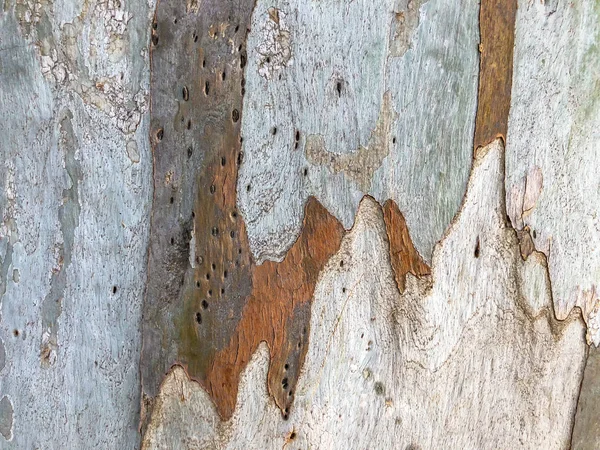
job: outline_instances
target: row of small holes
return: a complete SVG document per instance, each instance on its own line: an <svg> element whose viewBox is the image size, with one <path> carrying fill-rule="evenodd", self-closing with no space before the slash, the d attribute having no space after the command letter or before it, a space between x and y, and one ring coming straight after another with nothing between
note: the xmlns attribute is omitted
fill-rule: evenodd
<svg viewBox="0 0 600 450"><path fill-rule="evenodd" d="M157 23L153 21L152 28L152 44L157 47L159 40L156 31L158 27ZM189 90L187 86L183 86L181 91L184 102L189 100ZM155 137L159 143L164 137L164 132L163 128L159 128L156 132ZM239 121L239 111L235 108L232 112L232 120L235 122ZM210 84L208 80L205 83L204 94L208 96L210 91ZM240 65L243 69L246 63L246 57L243 53L240 57ZM200 312L197 312L195 317L198 324L202 324L202 317ZM192 157L193 151L191 145L187 150L188 159ZM212 232L213 236L217 236L219 233L218 227L213 227ZM192 34L193 41L197 42L199 38L195 30ZM208 309L208 302L203 299L202 305L204 309ZM241 151L238 155L238 165L243 160ZM191 121L189 118L187 124L187 130L191 129ZM226 80L226 73L224 70L221 76L222 80ZM244 92L245 79L242 79L242 95ZM215 192L216 188L213 184L211 187L211 195ZM221 165L224 166L226 162L224 156L221 161ZM170 240L171 245L174 245L175 240L172 236ZM230 235L233 239L235 236L235 232L231 230ZM203 59L202 66L206 68L206 59ZM174 204L174 198L170 196L170 203ZM197 257L197 261L200 263L202 257ZM116 286L113 286L113 293L116 293ZM233 212L232 217L237 217L237 213ZM210 279L210 274L206 274L207 280ZM238 31L239 26L236 26L235 32ZM226 292L221 287L221 293ZM224 277L227 277L227 273L225 270ZM237 51L241 51L241 44ZM241 248L237 252L241 255ZM200 282L197 282L197 286L200 287ZM174 19L174 23L177 23L177 19ZM236 261L236 266L240 264ZM211 289L208 294L212 294ZM182 122L185 120L182 117ZM240 142L243 140L240 137ZM195 216L192 211L192 216Z"/></svg>
<svg viewBox="0 0 600 450"><path fill-rule="evenodd" d="M212 232L211 230L213 236L219 236L219 231L218 227L213 227ZM209 305L207 301L203 299L202 304L203 309L207 309ZM210 191L213 195L217 188L213 185L210 186ZM233 219L237 218L237 212L232 210L231 215ZM211 279L211 273L206 273L205 277L207 281ZM223 277L224 279L228 277L228 273L226 269L223 273ZM230 233L231 238L235 238L235 231L231 230ZM216 264L212 262L211 268L214 272L216 269ZM213 293L212 289L208 289L207 295L210 297ZM202 257L197 257L197 262L200 264L202 260ZM225 289L221 287L220 291L221 295L225 293ZM197 288L201 287L199 280L196 283ZM224 156L222 160L222 165L226 164ZM242 252L241 248L237 250L240 255ZM199 323L197 319L197 324L201 324L201 320ZM236 261L236 266L240 264Z"/></svg>
<svg viewBox="0 0 600 450"><path fill-rule="evenodd" d="M289 381L287 377L284 377L281 382L282 384L282 388L283 390L287 390L289 386ZM289 416L289 408L286 407L284 410L284 414L283 416L284 420L287 420ZM304 327L302 331L302 336L306 335L307 331L307 327ZM284 370L286 371L289 369L289 365L287 362L284 366ZM294 391L290 390L288 392L288 397L292 397ZM302 343L300 340L297 344L297 348L300 349L302 345Z"/></svg>
<svg viewBox="0 0 600 450"><path fill-rule="evenodd" d="M231 114L232 122L237 123L240 118L240 114L237 109L233 109ZM186 102L189 98L189 90L185 85L182 89L182 97ZM243 68L246 64L246 56L243 52L240 56L240 67ZM207 79L204 86L204 93L207 97L210 92L210 84ZM211 229L211 234L216 237L219 236L219 228L216 226ZM195 317L198 324L202 324L202 317L200 312L197 312ZM203 309L207 309L209 305L206 300L202 300L201 304ZM243 157L241 151L237 157L237 164L241 164ZM216 185L210 185L210 194L216 193ZM242 91L242 95L244 95L245 78L242 78L241 83ZM221 157L221 166L226 166L226 157ZM191 146L188 149L188 158L190 158L193 152ZM237 216L237 212L233 211L230 215L234 220ZM198 42L198 37L195 31L193 37L194 42ZM226 78L226 73L224 70L221 75L223 82ZM231 230L230 234L231 239L235 238L235 231ZM223 278L227 278L228 273L225 269L223 273ZM206 58L202 62L202 67L206 68ZM205 279L210 280L211 276L208 272ZM211 266L213 272L216 268L214 262ZM212 291L210 288L207 295L212 296ZM195 284L198 288L201 286L199 281ZM236 34L240 26L239 25L235 27ZM188 130L191 126L191 122L188 120ZM225 290L221 287L220 291L223 295ZM200 264L201 257L198 257L197 260ZM243 50L240 44L238 51ZM243 253L240 247L238 254ZM239 261L236 261L236 266L239 266ZM240 136L240 144L243 139Z"/></svg>

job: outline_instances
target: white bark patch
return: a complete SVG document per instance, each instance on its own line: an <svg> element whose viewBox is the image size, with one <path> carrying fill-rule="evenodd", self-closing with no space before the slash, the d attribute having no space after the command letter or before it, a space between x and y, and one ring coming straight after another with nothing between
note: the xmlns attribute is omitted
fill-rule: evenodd
<svg viewBox="0 0 600 450"><path fill-rule="evenodd" d="M258 73L265 78L269 79L276 75L283 69L292 62L292 55L290 31L288 27L285 13L276 8L269 8L268 13L268 17L261 29L262 39L256 50L260 56L258 64Z"/></svg>
<svg viewBox="0 0 600 450"><path fill-rule="evenodd" d="M126 151L127 149L127 154L130 160L134 163L139 163L140 159L139 151L138 148L137 144L135 140L130 140L132 141L127 142Z"/></svg>
<svg viewBox="0 0 600 450"><path fill-rule="evenodd" d="M186 10L188 14L197 14L198 11L200 6L201 2L200 0L186 0Z"/></svg>
<svg viewBox="0 0 600 450"><path fill-rule="evenodd" d="M35 42L43 76L58 90L66 89L76 92L88 104L92 105L107 114L122 132L128 134L135 132L147 107L147 90L129 85L130 61L141 57L129 54L131 50L127 26L134 16L119 0L102 1L94 4L84 3L82 10L68 23L59 23L51 12L51 3L46 0L18 0L15 11L22 31L25 36ZM131 78L138 78L137 73Z"/></svg>
<svg viewBox="0 0 600 450"><path fill-rule="evenodd" d="M507 204L512 223L519 229L529 228L536 248L547 255L555 309L558 319L565 319L575 305L581 307L588 326L588 342L600 345L600 327L598 321L600 301L600 176L600 56L598 49L600 38L600 7L598 3L585 1L540 3L520 0L517 13L512 98L507 143Z"/></svg>
<svg viewBox="0 0 600 450"><path fill-rule="evenodd" d="M260 347L242 375L236 411L228 422L220 421L207 394L176 367L164 381L144 443L144 449L262 448L267 449L294 448L360 449L415 448L427 449L452 448L530 448L559 449L568 447L585 352L582 321L571 318L562 324L553 317L545 268L534 257L523 262L515 233L505 222L502 145L498 140L478 152L463 205L444 239L435 247L431 278L419 280L409 275L405 294L399 294L390 265L388 244L380 207L367 198L361 202L354 226L321 275L312 306L309 347L287 422L267 394L265 382L268 360L266 345Z"/></svg>

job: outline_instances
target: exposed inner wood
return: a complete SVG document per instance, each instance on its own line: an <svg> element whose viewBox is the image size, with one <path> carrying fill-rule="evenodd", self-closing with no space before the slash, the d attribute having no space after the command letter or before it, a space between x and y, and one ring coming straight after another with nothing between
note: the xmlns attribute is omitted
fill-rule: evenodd
<svg viewBox="0 0 600 450"><path fill-rule="evenodd" d="M237 327L251 289L251 258L245 238L245 228L236 211L236 168L242 162L240 128L246 57L246 38L254 1L248 0L232 4L215 0L200 2L159 2L152 28L151 63L151 122L154 163L154 194L148 268L148 280L142 325L143 343L140 367L143 393L142 424L143 428L162 380L173 364L179 361L186 365L191 375L200 380L206 379L216 353L228 345Z"/></svg>
<svg viewBox="0 0 600 450"><path fill-rule="evenodd" d="M229 417L235 408L240 374L261 341L267 341L271 355L268 382L269 390L286 418L293 398L293 392L307 347L310 312L309 306L319 274L331 256L338 250L344 231L340 223L312 197L306 207L302 233L281 263L269 261L259 266L252 266L252 293L246 301L241 320L228 345L217 353L203 377L203 383L215 400L222 416Z"/></svg>
<svg viewBox="0 0 600 450"><path fill-rule="evenodd" d="M405 284L406 274L410 273L418 277L431 274L430 267L424 262L412 243L407 225L404 218L397 205L393 200L387 200L383 206L384 220L386 227L386 232L389 240L391 264L394 271L397 285L400 292L404 292Z"/></svg>
<svg viewBox="0 0 600 450"><path fill-rule="evenodd" d="M505 141L508 127L508 119L511 97L515 21L516 17L517 0L487 0L481 2L480 11L480 30L481 42L479 47L480 53L480 66L478 100L474 142L474 148L485 146L499 136Z"/></svg>

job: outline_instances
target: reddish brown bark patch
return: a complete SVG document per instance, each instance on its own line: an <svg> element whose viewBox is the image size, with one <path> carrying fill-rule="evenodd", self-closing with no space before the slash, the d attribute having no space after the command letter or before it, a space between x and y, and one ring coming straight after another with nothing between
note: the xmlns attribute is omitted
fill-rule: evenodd
<svg viewBox="0 0 600 450"><path fill-rule="evenodd" d="M154 162L154 194L151 221L147 284L142 323L143 342L140 366L142 386L142 427L152 409L152 402L166 373L174 363L181 362L193 377L201 381L206 379L216 354L231 342L252 288L251 258L243 222L236 212L236 182L238 167L242 160L240 132L246 51L246 41L254 0L241 0L235 3L212 0L193 2L160 0L152 27L151 52L151 131Z"/></svg>
<svg viewBox="0 0 600 450"><path fill-rule="evenodd" d="M396 203L392 200L387 200L383 206L384 220L390 248L390 258L392 267L394 271L397 285L400 292L404 292L405 286L406 274L410 273L418 277L430 274L430 269L421 257L413 245L405 220Z"/></svg>
<svg viewBox="0 0 600 450"><path fill-rule="evenodd" d="M480 8L480 66L478 100L474 144L474 148L483 147L498 137L506 141L511 95L515 22L517 6L517 0L482 0Z"/></svg>
<svg viewBox="0 0 600 450"><path fill-rule="evenodd" d="M294 390L302 363L307 349L310 314L310 305L319 274L329 259L339 248L344 231L340 223L315 199L311 197L306 206L302 233L281 263L267 262L253 268L252 282L253 288L236 331L228 346L218 352L207 374L206 387L216 401L222 417L230 417L235 407L240 374L261 341L266 341L270 349L271 358L268 379L269 391L287 418L294 395Z"/></svg>

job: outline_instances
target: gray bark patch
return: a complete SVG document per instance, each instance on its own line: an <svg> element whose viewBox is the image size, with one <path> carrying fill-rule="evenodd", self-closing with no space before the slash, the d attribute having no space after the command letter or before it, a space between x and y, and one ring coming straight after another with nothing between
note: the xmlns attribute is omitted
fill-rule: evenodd
<svg viewBox="0 0 600 450"><path fill-rule="evenodd" d="M13 415L13 411L14 412L12 403L8 397L4 396L0 401L0 434L7 440L12 440Z"/></svg>
<svg viewBox="0 0 600 450"><path fill-rule="evenodd" d="M69 181L70 187L63 190L63 203L59 209L59 220L63 243L58 245L59 263L59 269L52 274L50 291L44 299L42 306L42 337L40 353L42 367L49 367L56 361L58 344L57 340L58 328L58 320L62 310L62 305L67 279L66 270L71 263L75 229L79 226L80 207L78 195L78 189L79 183L82 178L82 170L79 162L75 157L76 142L71 122L72 116L71 112L67 110L60 122L60 145L64 151L64 162Z"/></svg>
<svg viewBox="0 0 600 450"><path fill-rule="evenodd" d="M0 339L0 370L1 372L4 368L6 364L6 352L4 343L2 339Z"/></svg>

